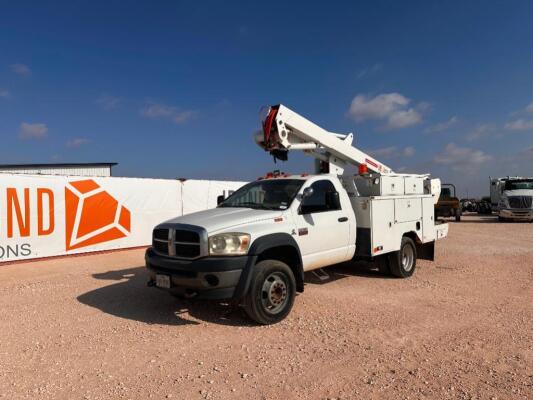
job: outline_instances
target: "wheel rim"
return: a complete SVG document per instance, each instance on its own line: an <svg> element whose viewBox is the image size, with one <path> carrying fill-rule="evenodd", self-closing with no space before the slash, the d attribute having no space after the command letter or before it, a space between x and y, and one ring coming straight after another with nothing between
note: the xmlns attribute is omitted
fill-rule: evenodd
<svg viewBox="0 0 533 400"><path fill-rule="evenodd" d="M288 286L286 277L282 273L274 272L267 276L262 286L261 299L262 304L265 311L271 314L275 314L284 308L288 300Z"/></svg>
<svg viewBox="0 0 533 400"><path fill-rule="evenodd" d="M407 272L411 271L413 267L414 261L414 253L413 248L409 245L405 245L402 251L402 268Z"/></svg>

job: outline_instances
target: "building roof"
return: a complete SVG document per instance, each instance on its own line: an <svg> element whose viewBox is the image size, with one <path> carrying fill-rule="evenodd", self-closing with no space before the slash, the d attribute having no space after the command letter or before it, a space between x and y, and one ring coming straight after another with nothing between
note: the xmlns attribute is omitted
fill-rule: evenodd
<svg viewBox="0 0 533 400"><path fill-rule="evenodd" d="M0 164L0 169L6 169L29 168L66 168L70 167L74 168L75 167L81 168L86 167L110 167L115 166L119 163L113 162L99 162L97 163L52 163L30 164Z"/></svg>

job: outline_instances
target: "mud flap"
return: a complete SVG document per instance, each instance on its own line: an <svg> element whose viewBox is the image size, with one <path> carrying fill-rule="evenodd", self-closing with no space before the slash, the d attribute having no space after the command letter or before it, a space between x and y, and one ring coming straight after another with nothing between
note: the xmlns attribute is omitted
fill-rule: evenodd
<svg viewBox="0 0 533 400"><path fill-rule="evenodd" d="M422 244L417 243L416 246L417 254L417 258L427 260L434 261L435 246L435 242L434 241Z"/></svg>

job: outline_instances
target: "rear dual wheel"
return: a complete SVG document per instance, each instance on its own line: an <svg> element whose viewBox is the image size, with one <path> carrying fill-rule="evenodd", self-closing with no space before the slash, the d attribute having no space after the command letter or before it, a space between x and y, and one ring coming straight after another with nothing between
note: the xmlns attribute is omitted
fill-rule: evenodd
<svg viewBox="0 0 533 400"><path fill-rule="evenodd" d="M417 256L416 247L414 242L411 238L404 236L402 239L401 246L400 250L390 256L390 271L393 276L401 278L406 278L412 276L416 267L416 262Z"/></svg>

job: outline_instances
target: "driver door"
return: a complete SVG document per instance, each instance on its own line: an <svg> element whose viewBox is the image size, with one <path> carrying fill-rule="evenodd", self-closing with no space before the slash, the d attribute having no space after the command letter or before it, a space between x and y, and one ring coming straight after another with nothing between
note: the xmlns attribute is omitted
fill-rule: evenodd
<svg viewBox="0 0 533 400"><path fill-rule="evenodd" d="M338 191L329 179L314 181L309 187L312 188L312 194L302 198L299 208L293 210L296 229L295 238L300 248L304 270L310 270L345 261L348 253L350 233L350 224L347 212L341 208Z"/></svg>

